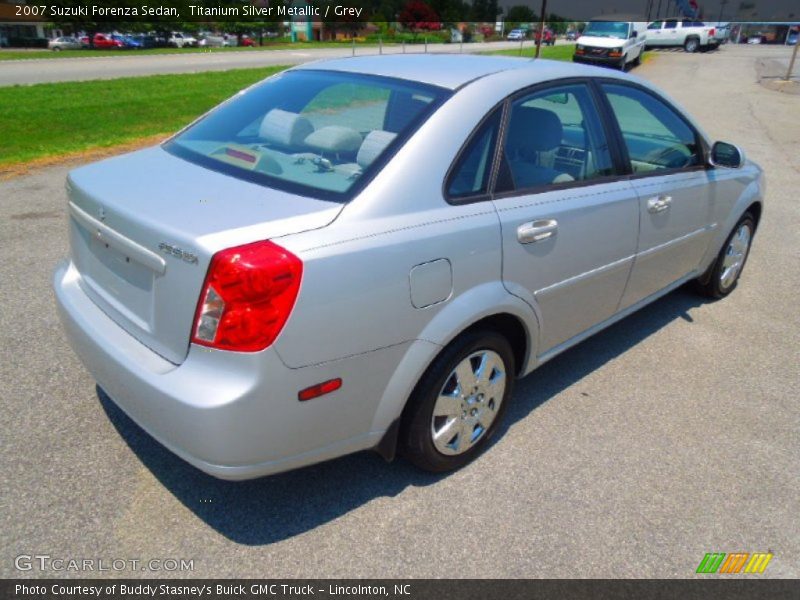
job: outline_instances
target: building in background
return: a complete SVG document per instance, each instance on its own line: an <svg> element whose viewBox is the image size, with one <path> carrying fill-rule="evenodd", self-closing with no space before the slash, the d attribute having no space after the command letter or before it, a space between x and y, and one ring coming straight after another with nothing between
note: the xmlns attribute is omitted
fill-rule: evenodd
<svg viewBox="0 0 800 600"><path fill-rule="evenodd" d="M19 7L28 4L26 12L31 11L34 5L23 0L10 1L6 0L0 0L0 46L5 47L13 46L18 47L47 47L47 39L53 34L52 29L44 17L32 15L18 15Z"/></svg>

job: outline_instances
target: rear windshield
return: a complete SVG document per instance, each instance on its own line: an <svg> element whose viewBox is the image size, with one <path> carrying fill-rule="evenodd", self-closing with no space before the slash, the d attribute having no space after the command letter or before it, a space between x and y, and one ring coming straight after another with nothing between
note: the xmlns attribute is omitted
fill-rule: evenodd
<svg viewBox="0 0 800 600"><path fill-rule="evenodd" d="M177 156L238 178L327 200L346 201L369 180L410 135L451 93L441 88L381 77L330 71L296 70L280 74L242 92L166 143L163 148Z"/></svg>

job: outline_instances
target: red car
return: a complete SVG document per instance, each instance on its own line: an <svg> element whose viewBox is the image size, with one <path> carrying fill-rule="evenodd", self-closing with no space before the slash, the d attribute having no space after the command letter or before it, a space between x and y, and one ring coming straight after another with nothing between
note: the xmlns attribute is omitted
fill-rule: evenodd
<svg viewBox="0 0 800 600"><path fill-rule="evenodd" d="M242 36L241 46L246 47L252 47L256 46L256 44L255 40L254 40L248 36Z"/></svg>
<svg viewBox="0 0 800 600"><path fill-rule="evenodd" d="M117 39L113 39L110 35L100 33L94 34L93 43L93 47L100 49L113 49L122 48L124 45L122 41ZM87 48L90 47L88 36L83 36L81 39L82 46Z"/></svg>

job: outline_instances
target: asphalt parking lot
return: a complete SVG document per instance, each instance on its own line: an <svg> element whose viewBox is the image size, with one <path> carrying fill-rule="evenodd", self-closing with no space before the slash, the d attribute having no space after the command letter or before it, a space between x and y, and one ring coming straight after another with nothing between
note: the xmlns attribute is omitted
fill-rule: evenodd
<svg viewBox="0 0 800 600"><path fill-rule="evenodd" d="M800 256L797 234L800 229L800 97L763 88L757 81L756 62L767 50L729 46L708 54L664 53L633 72L659 84L696 116L713 138L736 142L767 170L768 202L743 279L731 298L706 303L685 290L677 291L555 359L519 383L504 430L490 450L467 468L445 477L422 474L403 462L390 465L367 453L252 482L226 483L203 475L162 449L97 392L93 381L69 349L59 325L50 288L51 270L67 252L63 182L69 166L51 168L0 183L1 309L0 414L0 576L73 576L77 574L14 570L16 555L43 554L61 558L194 559L194 572L120 573L124 575L232 577L690 577L706 552L774 552L765 577L800 577L800 407L797 390L800 374Z"/></svg>

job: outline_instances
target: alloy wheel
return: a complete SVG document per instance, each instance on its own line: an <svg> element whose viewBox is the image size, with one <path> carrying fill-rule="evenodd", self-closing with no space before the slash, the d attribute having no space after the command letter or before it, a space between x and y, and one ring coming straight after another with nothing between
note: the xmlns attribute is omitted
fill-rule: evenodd
<svg viewBox="0 0 800 600"><path fill-rule="evenodd" d="M435 402L431 422L431 435L436 450L446 455L459 455L469 450L486 434L497 415L503 399L506 386L506 367L500 355L490 350L480 350L471 354L458 363L447 378Z"/></svg>
<svg viewBox="0 0 800 600"><path fill-rule="evenodd" d="M720 274L720 286L724 289L731 287L736 280L742 269L748 251L752 236L751 229L747 223L743 223L731 239L725 253Z"/></svg>

